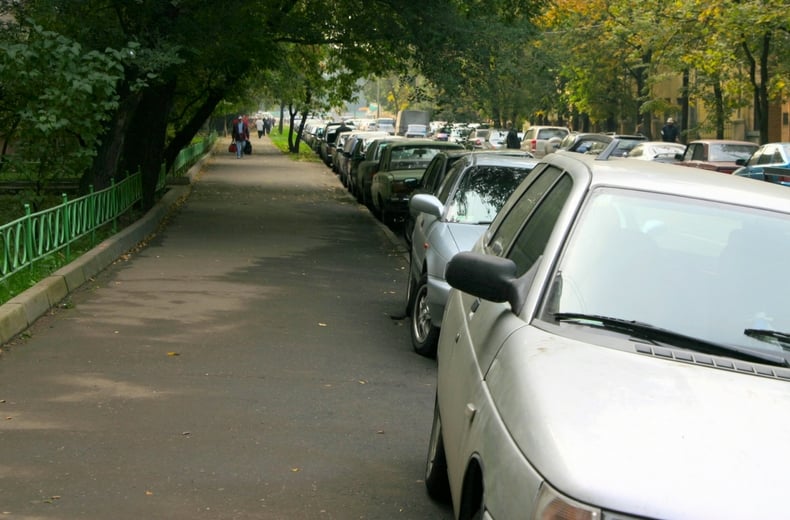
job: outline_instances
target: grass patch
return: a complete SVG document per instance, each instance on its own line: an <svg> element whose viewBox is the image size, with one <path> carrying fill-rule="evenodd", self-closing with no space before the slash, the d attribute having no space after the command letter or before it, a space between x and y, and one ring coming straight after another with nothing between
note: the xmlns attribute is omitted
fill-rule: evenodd
<svg viewBox="0 0 790 520"><path fill-rule="evenodd" d="M284 153L288 154L292 159L299 161L317 162L321 160L314 151L301 140L300 143L299 153L297 154L290 153L288 149L288 127L284 127L281 134L277 129L273 129L269 135L273 144Z"/></svg>
<svg viewBox="0 0 790 520"><path fill-rule="evenodd" d="M107 224L96 230L95 238L92 242L89 234L71 243L70 257L67 261L65 250L55 252L19 270L0 283L0 305L27 290L59 269L84 254L103 241L113 235L112 224ZM119 219L119 228L128 225L130 217Z"/></svg>

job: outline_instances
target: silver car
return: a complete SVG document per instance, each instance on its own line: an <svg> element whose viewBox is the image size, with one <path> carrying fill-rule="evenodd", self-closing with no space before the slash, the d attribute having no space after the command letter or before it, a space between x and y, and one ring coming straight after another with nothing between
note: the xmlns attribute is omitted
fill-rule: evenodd
<svg viewBox="0 0 790 520"><path fill-rule="evenodd" d="M446 275L451 287L439 338L437 396L425 476L428 492L436 498L450 496L456 517L502 519L587 518L742 519L787 517L790 420L790 279L785 271L790 252L790 193L785 187L659 163L558 152L545 158L511 197L471 251L459 253L448 263Z"/></svg>
<svg viewBox="0 0 790 520"><path fill-rule="evenodd" d="M417 213L411 237L410 271L407 294L407 312L411 319L411 337L414 350L423 356L434 357L445 303L450 289L444 278L446 263L456 252L469 250L488 226L507 199L537 163L536 159L509 156L504 154L479 152L469 154L457 159L434 194L416 194L410 200L410 210Z"/></svg>

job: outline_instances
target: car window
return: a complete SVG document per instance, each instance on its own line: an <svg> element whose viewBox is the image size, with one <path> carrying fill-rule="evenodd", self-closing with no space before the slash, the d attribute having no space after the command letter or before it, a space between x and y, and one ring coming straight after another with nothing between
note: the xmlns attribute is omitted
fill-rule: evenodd
<svg viewBox="0 0 790 520"><path fill-rule="evenodd" d="M514 261L516 265L516 275L520 276L527 272L542 254L554 228L556 222L570 194L573 182L569 175L563 175L541 201L522 229L506 257Z"/></svg>
<svg viewBox="0 0 790 520"><path fill-rule="evenodd" d="M465 171L448 206L445 219L450 222L456 222L472 224L488 224L492 222L497 213L505 203L507 199L530 172L532 168L522 168L485 165L470 168Z"/></svg>
<svg viewBox="0 0 790 520"><path fill-rule="evenodd" d="M710 146L709 156L708 160L713 161L732 162L738 159L748 159L754 150L755 148L747 145L735 144L718 144Z"/></svg>
<svg viewBox="0 0 790 520"><path fill-rule="evenodd" d="M433 192L435 183L439 175L440 170L443 169L446 161L446 156L443 154L436 156L427 167L420 184L423 188L429 192Z"/></svg>
<svg viewBox="0 0 790 520"><path fill-rule="evenodd" d="M501 255L507 250L529 215L538 204L546 192L556 181L563 171L550 165L534 179L510 210L508 214L503 217L501 223L495 231L487 246L493 254Z"/></svg>
<svg viewBox="0 0 790 520"><path fill-rule="evenodd" d="M446 174L444 179L437 190L437 198L441 201L443 205L446 204L452 190L457 183L458 178L466 167L468 161L462 160L458 160Z"/></svg>
<svg viewBox="0 0 790 520"><path fill-rule="evenodd" d="M790 255L790 220L786 214L649 192L599 188L589 197L565 246L548 301L552 311L601 315L636 321L694 337L708 338L725 344L767 349L779 349L779 345L759 341L744 334L748 328L766 328L790 332L790 316L786 311L786 296L790 290L790 279L777 274ZM694 295L690 298L678 298L679 294Z"/></svg>
<svg viewBox="0 0 790 520"><path fill-rule="evenodd" d="M538 134L538 139L545 140L556 138L562 139L568 132L561 129L541 129Z"/></svg>

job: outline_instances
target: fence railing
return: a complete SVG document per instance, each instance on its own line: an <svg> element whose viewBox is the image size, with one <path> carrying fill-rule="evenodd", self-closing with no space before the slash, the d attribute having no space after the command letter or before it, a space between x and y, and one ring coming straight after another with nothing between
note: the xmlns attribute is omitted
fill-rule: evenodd
<svg viewBox="0 0 790 520"><path fill-rule="evenodd" d="M36 262L53 254L62 252L67 262L71 260L71 247L74 242L88 236L92 247L96 245L96 230L111 223L113 233L117 232L118 219L142 199L142 178L140 173L135 173L118 182L113 182L110 187L70 200L64 193L62 204L39 212L31 213L29 205L25 205L25 216L6 224L0 225L0 282L26 268L32 267ZM182 150L176 158L172 171L173 176L180 177L195 163L210 150L216 140L216 133L212 134L205 139ZM168 175L163 165L157 184L157 192L165 188Z"/></svg>

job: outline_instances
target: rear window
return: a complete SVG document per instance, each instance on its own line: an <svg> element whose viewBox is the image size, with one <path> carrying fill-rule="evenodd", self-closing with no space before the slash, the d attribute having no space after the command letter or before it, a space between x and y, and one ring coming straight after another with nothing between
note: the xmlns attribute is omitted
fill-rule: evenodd
<svg viewBox="0 0 790 520"><path fill-rule="evenodd" d="M541 129L538 134L538 139L545 140L551 139L553 138L557 138L561 139L565 137L568 133L567 131L560 129Z"/></svg>

